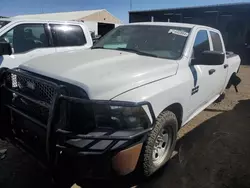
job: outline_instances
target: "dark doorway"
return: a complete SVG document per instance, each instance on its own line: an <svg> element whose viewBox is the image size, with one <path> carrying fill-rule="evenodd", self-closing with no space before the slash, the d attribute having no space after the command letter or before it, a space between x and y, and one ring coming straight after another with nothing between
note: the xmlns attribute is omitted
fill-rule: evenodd
<svg viewBox="0 0 250 188"><path fill-rule="evenodd" d="M98 23L98 35L104 36L102 35L104 35L110 31L115 28L115 24L102 23Z"/></svg>

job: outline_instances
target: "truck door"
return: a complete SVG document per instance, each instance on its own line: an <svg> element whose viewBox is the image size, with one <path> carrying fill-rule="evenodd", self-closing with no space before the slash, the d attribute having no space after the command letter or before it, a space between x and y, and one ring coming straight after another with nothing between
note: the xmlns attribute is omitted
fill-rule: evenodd
<svg viewBox="0 0 250 188"><path fill-rule="evenodd" d="M221 94L221 92L223 92L228 72L228 70L229 64L227 64L226 59L226 54L225 56L225 60L223 65L215 65L214 68L215 71L213 76L216 81L216 82L213 83L213 88L212 86L214 96ZM215 51L220 52L224 52L225 54L225 50L223 47L222 36L217 32L213 31L209 31L212 45L212 50Z"/></svg>
<svg viewBox="0 0 250 188"><path fill-rule="evenodd" d="M213 91L214 83L217 82L215 77L214 74L211 74L211 69L212 71L213 67L206 65L190 65L190 74L193 81L190 91L189 110L189 115L191 116L198 110L204 106L208 101L212 99L213 95ZM212 45L210 43L208 32L207 30L198 30L193 44L193 51L191 59L196 59L203 52L212 49Z"/></svg>
<svg viewBox="0 0 250 188"><path fill-rule="evenodd" d="M13 68L17 67L21 64L35 57L36 57L48 54L53 53L55 52L55 48L51 47L49 44L49 38L45 28L45 24L41 23L23 23L25 24L20 24L15 26L0 36L0 41L5 42L9 42L11 45L13 50L13 54L11 56L7 55L0 57L0 67L4 67Z"/></svg>

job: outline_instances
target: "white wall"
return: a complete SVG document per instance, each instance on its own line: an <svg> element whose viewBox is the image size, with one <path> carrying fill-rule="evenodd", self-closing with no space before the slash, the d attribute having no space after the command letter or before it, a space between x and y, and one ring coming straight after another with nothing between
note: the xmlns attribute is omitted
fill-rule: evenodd
<svg viewBox="0 0 250 188"><path fill-rule="evenodd" d="M115 24L115 28L121 25L124 25L122 24Z"/></svg>
<svg viewBox="0 0 250 188"><path fill-rule="evenodd" d="M84 23L88 28L90 32L95 32L95 35L98 35L98 23L97 22L89 21L84 21Z"/></svg>

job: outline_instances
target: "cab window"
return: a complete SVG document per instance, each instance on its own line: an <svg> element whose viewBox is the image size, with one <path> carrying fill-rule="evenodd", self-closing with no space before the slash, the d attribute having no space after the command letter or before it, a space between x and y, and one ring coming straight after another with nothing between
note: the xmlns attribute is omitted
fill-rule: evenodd
<svg viewBox="0 0 250 188"><path fill-rule="evenodd" d="M48 38L45 31L44 26L43 24L23 24L16 26L12 29L0 37L0 41L3 41L8 42L11 44L15 54L27 52L37 48L41 48L48 47L49 45Z"/></svg>
<svg viewBox="0 0 250 188"><path fill-rule="evenodd" d="M221 38L219 34L215 32L211 31L210 32L210 33L213 45L213 50L219 52L223 52L223 48Z"/></svg>
<svg viewBox="0 0 250 188"><path fill-rule="evenodd" d="M86 39L83 31L81 27L77 25L67 25L55 24L51 24L52 34L54 45L57 47L77 46L81 46L85 44L86 44Z"/></svg>

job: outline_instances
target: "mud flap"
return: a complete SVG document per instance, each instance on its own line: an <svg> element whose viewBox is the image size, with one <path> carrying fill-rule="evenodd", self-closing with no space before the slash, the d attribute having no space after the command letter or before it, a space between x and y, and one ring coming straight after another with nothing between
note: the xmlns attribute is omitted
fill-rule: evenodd
<svg viewBox="0 0 250 188"><path fill-rule="evenodd" d="M237 86L241 83L241 79L234 73L231 77L228 84L226 88L227 89L231 88L231 86L234 86L236 92L238 92L238 90Z"/></svg>

